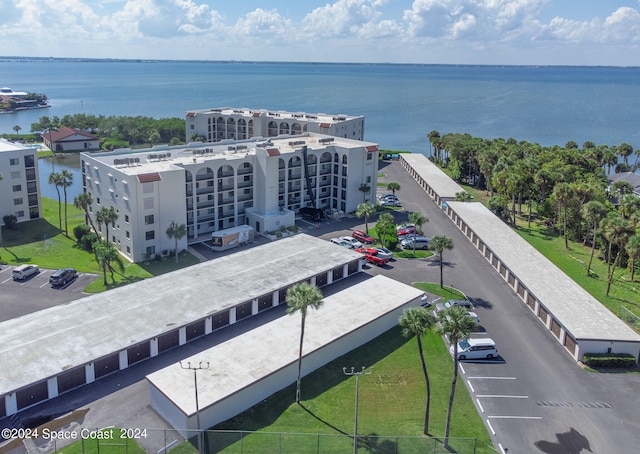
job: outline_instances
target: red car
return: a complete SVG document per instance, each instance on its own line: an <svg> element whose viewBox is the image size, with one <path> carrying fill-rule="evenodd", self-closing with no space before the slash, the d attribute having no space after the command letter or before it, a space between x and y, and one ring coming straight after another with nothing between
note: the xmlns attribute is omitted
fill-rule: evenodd
<svg viewBox="0 0 640 454"><path fill-rule="evenodd" d="M356 252L359 252L363 254L365 259L367 262L375 264L379 266L385 265L390 259L387 257L383 258L379 256L376 248L368 248L364 247L356 249Z"/></svg>
<svg viewBox="0 0 640 454"><path fill-rule="evenodd" d="M414 226L402 226L397 229L397 235L400 236L408 235L417 233L416 232L416 230Z"/></svg>
<svg viewBox="0 0 640 454"><path fill-rule="evenodd" d="M358 230L356 230L352 232L352 237L364 244L372 244L374 243L374 239L369 235L366 232Z"/></svg>

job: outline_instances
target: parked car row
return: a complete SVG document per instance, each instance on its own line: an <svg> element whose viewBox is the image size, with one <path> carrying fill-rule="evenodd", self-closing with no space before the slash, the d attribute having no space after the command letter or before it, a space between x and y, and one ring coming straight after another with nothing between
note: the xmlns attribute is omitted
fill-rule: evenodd
<svg viewBox="0 0 640 454"><path fill-rule="evenodd" d="M63 287L77 278L78 274L75 268L63 268L55 271L49 278L49 284L53 287ZM34 264L25 264L14 267L12 271L12 279L15 281L25 282L36 275L40 273L40 269L38 265Z"/></svg>

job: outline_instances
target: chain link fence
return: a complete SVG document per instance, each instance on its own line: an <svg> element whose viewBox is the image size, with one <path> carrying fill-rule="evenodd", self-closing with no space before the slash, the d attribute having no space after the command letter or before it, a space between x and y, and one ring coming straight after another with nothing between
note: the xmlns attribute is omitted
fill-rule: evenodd
<svg viewBox="0 0 640 454"><path fill-rule="evenodd" d="M620 304L619 317L628 324L634 329L640 333L640 318L624 306Z"/></svg>

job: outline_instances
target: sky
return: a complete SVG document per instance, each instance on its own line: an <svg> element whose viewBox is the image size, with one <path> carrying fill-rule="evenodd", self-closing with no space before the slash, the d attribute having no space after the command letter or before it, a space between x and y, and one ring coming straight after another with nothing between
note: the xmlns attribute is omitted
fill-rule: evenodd
<svg viewBox="0 0 640 454"><path fill-rule="evenodd" d="M0 55L41 57L206 60L451 64L640 66L640 0L335 0L331 1L299 0L226 0L0 0Z"/></svg>

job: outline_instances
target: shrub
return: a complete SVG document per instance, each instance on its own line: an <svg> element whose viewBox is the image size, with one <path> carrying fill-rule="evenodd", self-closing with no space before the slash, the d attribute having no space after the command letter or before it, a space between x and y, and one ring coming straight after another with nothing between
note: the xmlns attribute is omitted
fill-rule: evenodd
<svg viewBox="0 0 640 454"><path fill-rule="evenodd" d="M84 224L80 224L73 228L73 233L76 239L77 243L81 243L82 238L86 235L90 233L91 233L91 229L88 225Z"/></svg>
<svg viewBox="0 0 640 454"><path fill-rule="evenodd" d="M88 251L92 251L93 249L93 244L99 239L97 235L93 232L90 231L90 232L86 234L80 239L80 243L83 249L87 250Z"/></svg>
<svg viewBox="0 0 640 454"><path fill-rule="evenodd" d="M625 353L584 353L583 361L587 366L597 368L632 368L636 366L636 361L633 355Z"/></svg>
<svg viewBox="0 0 640 454"><path fill-rule="evenodd" d="M4 215L3 218L4 225L7 229L11 230L15 230L17 225L17 217L14 215Z"/></svg>

